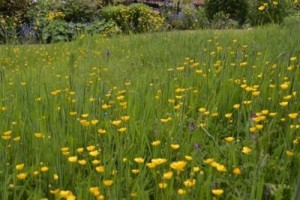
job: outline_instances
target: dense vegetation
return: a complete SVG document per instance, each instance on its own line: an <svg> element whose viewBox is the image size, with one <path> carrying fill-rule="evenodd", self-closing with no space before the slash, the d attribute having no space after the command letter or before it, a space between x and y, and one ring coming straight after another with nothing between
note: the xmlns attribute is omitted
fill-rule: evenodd
<svg viewBox="0 0 300 200"><path fill-rule="evenodd" d="M8 0L0 2L0 43L47 43L63 41L71 41L83 35L101 34L105 36L109 36L124 33L132 33L153 32L174 30L217 29L244 28L271 23L275 23L282 24L286 16L299 16L299 0L282 0L278 1L266 0L206 0L205 4L198 7L194 5L192 0L175 0L170 3L160 3L157 8L152 8L141 3L134 3L124 0L50 0L40 0L36 1L26 0Z"/></svg>
<svg viewBox="0 0 300 200"><path fill-rule="evenodd" d="M290 25L262 27L249 30L195 31L158 33L106 38L99 36L83 36L74 42L46 45L0 46L0 158L0 199L69 199L222 199L292 199L296 191L300 190L295 188L300 167L299 130L300 51L299 26Z"/></svg>
<svg viewBox="0 0 300 200"><path fill-rule="evenodd" d="M299 94L300 88L300 17L298 0L207 0L204 5L197 7L189 0L176 0L171 3L162 3L156 9L141 3L124 0L24 0L0 0L0 200L38 200L65 199L69 200L112 199L200 199L255 199L259 200L300 199L300 112Z"/></svg>

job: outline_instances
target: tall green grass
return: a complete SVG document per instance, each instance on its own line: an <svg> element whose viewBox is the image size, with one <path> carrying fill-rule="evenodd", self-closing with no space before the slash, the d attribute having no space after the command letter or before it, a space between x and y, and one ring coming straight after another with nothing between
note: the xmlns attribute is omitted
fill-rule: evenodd
<svg viewBox="0 0 300 200"><path fill-rule="evenodd" d="M299 166L299 96L300 82L299 78L300 42L298 37L300 30L296 27L269 26L249 30L213 31L190 31L121 36L112 38L86 37L72 43L19 46L8 45L0 47L0 145L0 195L1 199L75 199L133 199L290 199L294 196ZM289 102L282 107L281 102Z"/></svg>

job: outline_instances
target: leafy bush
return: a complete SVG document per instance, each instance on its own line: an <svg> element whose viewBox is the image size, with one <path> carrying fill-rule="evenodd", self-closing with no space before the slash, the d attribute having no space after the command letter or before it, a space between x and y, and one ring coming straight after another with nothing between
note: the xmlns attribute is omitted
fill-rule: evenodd
<svg viewBox="0 0 300 200"><path fill-rule="evenodd" d="M62 12L58 11L59 5L46 1L39 1L34 4L31 7L27 12L26 15L26 23L31 25L30 26L36 31L37 39L39 40L43 40L42 37L42 30L49 25L50 22L54 20L63 20L65 15Z"/></svg>
<svg viewBox="0 0 300 200"><path fill-rule="evenodd" d="M249 20L252 25L261 25L269 23L282 23L285 17L288 16L291 5L289 0L271 1L273 0L254 0L250 5L250 9Z"/></svg>
<svg viewBox="0 0 300 200"><path fill-rule="evenodd" d="M25 14L30 6L30 3L33 1L25 0L1 0L0 3L0 13L3 15L11 17L16 17L20 19L22 21Z"/></svg>
<svg viewBox="0 0 300 200"><path fill-rule="evenodd" d="M209 19L209 20L213 20L216 14L222 12L227 16L228 16L228 18L238 22L240 26L241 25L246 21L248 12L248 4L247 0L207 0L205 6L206 12Z"/></svg>
<svg viewBox="0 0 300 200"><path fill-rule="evenodd" d="M61 11L65 14L65 20L69 22L71 21L74 22L89 22L93 21L99 16L100 12L100 8L102 7L102 2L104 1L88 0L65 0L58 9Z"/></svg>
<svg viewBox="0 0 300 200"><path fill-rule="evenodd" d="M181 30L195 29L197 25L197 12L194 6L188 5L184 5L186 6L182 6L180 13L179 11L178 13L173 11L171 15L169 16L168 17L168 22L171 28L174 29L183 29Z"/></svg>
<svg viewBox="0 0 300 200"><path fill-rule="evenodd" d="M210 24L208 19L204 8L202 7L198 7L196 11L196 21L197 27L202 29L207 28L208 28Z"/></svg>
<svg viewBox="0 0 300 200"><path fill-rule="evenodd" d="M121 31L114 22L110 21L108 22L104 20L91 22L92 23L76 23L68 22L61 20L53 20L46 26L42 29L41 34L42 41L46 43L49 43L65 41L70 41L75 39L82 35L87 34L89 35L100 34L107 36L109 36L115 34L119 34Z"/></svg>
<svg viewBox="0 0 300 200"><path fill-rule="evenodd" d="M222 11L215 14L211 23L211 27L214 29L224 29L237 28L238 26L238 22L232 19L230 19L228 15L227 15Z"/></svg>
<svg viewBox="0 0 300 200"><path fill-rule="evenodd" d="M164 19L160 16L158 12L143 4L132 4L129 6L120 5L116 6L108 6L102 9L102 13L104 18L108 21L113 20L124 33L135 32L133 33L149 32L156 31L160 28L162 27Z"/></svg>
<svg viewBox="0 0 300 200"><path fill-rule="evenodd" d="M68 24L66 21L60 20L54 20L50 22L42 29L41 34L42 40L47 43L54 42L69 41L71 40L73 35L71 31L68 26Z"/></svg>
<svg viewBox="0 0 300 200"><path fill-rule="evenodd" d="M25 14L27 11L30 5L30 1L26 0L1 0L0 3L0 42L3 43L15 41L18 36L18 26L20 26L25 20Z"/></svg>
<svg viewBox="0 0 300 200"><path fill-rule="evenodd" d="M300 13L293 15L285 18L283 22L284 25L290 27L296 27L300 28Z"/></svg>
<svg viewBox="0 0 300 200"><path fill-rule="evenodd" d="M28 23L24 23L20 25L17 30L18 30L18 38L20 41L21 42L30 43L34 43L38 42L38 34L33 24Z"/></svg>
<svg viewBox="0 0 300 200"><path fill-rule="evenodd" d="M17 27L18 19L14 17L4 16L0 15L0 43L5 43L10 42L16 39L17 37Z"/></svg>
<svg viewBox="0 0 300 200"><path fill-rule="evenodd" d="M110 21L100 20L102 21L96 21L91 23L87 25L86 26L84 30L85 32L86 33L91 35L98 34L110 35L117 34L121 33L121 31L115 23L116 22Z"/></svg>

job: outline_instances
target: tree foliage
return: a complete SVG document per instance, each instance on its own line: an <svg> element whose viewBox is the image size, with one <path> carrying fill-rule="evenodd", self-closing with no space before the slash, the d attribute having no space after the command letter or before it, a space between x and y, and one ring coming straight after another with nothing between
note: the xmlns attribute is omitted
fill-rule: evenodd
<svg viewBox="0 0 300 200"><path fill-rule="evenodd" d="M247 0L207 0L205 6L206 12L209 19L209 20L213 20L215 14L222 12L230 18L236 21L241 25L246 21L248 12L248 4Z"/></svg>
<svg viewBox="0 0 300 200"><path fill-rule="evenodd" d="M11 16L24 16L26 12L32 1L28 0L0 0L0 12L2 15Z"/></svg>

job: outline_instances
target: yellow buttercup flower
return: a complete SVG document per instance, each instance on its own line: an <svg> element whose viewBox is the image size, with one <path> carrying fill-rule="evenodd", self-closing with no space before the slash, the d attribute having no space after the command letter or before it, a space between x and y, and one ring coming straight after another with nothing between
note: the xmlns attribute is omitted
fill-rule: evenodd
<svg viewBox="0 0 300 200"><path fill-rule="evenodd" d="M86 118L90 115L88 114L82 114L81 116L82 118Z"/></svg>
<svg viewBox="0 0 300 200"><path fill-rule="evenodd" d="M155 163L149 162L151 163L146 163L146 166L150 168L151 169L155 168L157 165Z"/></svg>
<svg viewBox="0 0 300 200"><path fill-rule="evenodd" d="M113 125L118 126L120 125L122 121L120 120L114 120L112 123Z"/></svg>
<svg viewBox="0 0 300 200"><path fill-rule="evenodd" d="M134 158L134 160L135 162L140 164L144 163L144 158L138 157L136 158Z"/></svg>
<svg viewBox="0 0 300 200"><path fill-rule="evenodd" d="M34 134L36 138L41 138L43 136L42 133L34 133Z"/></svg>
<svg viewBox="0 0 300 200"><path fill-rule="evenodd" d="M157 141L154 141L150 144L153 146L157 146L161 144L161 141L159 140L155 140Z"/></svg>
<svg viewBox="0 0 300 200"><path fill-rule="evenodd" d="M107 104L103 104L102 107L102 109L107 109L111 107L111 105Z"/></svg>
<svg viewBox="0 0 300 200"><path fill-rule="evenodd" d="M68 157L68 161L71 163L76 163L78 159L78 157L76 156L70 156L72 157Z"/></svg>
<svg viewBox="0 0 300 200"><path fill-rule="evenodd" d="M101 134L105 134L106 132L106 130L104 129L98 129L98 133Z"/></svg>
<svg viewBox="0 0 300 200"><path fill-rule="evenodd" d="M82 153L84 150L84 148L80 147L81 148L77 148L76 150L78 153Z"/></svg>
<svg viewBox="0 0 300 200"><path fill-rule="evenodd" d="M222 172L226 172L227 170L225 166L220 164L218 164L216 168L218 170L216 171Z"/></svg>
<svg viewBox="0 0 300 200"><path fill-rule="evenodd" d="M88 151L92 151L97 147L94 145L89 145L91 146L87 146L86 148Z"/></svg>
<svg viewBox="0 0 300 200"><path fill-rule="evenodd" d="M163 175L163 179L171 179L173 175L173 172L171 171L167 171L169 172L165 172Z"/></svg>
<svg viewBox="0 0 300 200"><path fill-rule="evenodd" d="M250 154L252 150L250 150L252 149L246 146L245 145L242 149L242 152L245 154Z"/></svg>
<svg viewBox="0 0 300 200"><path fill-rule="evenodd" d="M87 161L86 163L86 160L82 159L77 161L79 162L78 163L81 165L86 165Z"/></svg>
<svg viewBox="0 0 300 200"><path fill-rule="evenodd" d="M128 116L123 116L122 115L121 120L126 121L127 121L131 118Z"/></svg>
<svg viewBox="0 0 300 200"><path fill-rule="evenodd" d="M16 170L22 170L24 168L25 164L23 163L16 165Z"/></svg>
<svg viewBox="0 0 300 200"><path fill-rule="evenodd" d="M118 129L118 132L123 133L128 129L126 127L122 127Z"/></svg>
<svg viewBox="0 0 300 200"><path fill-rule="evenodd" d="M134 174L137 174L141 171L138 169L133 169L130 171Z"/></svg>
<svg viewBox="0 0 300 200"><path fill-rule="evenodd" d="M186 155L185 158L185 159L189 161L193 160L194 159L190 156Z"/></svg>
<svg viewBox="0 0 300 200"><path fill-rule="evenodd" d="M58 174L54 174L53 177L54 180L58 180L59 178Z"/></svg>
<svg viewBox="0 0 300 200"><path fill-rule="evenodd" d="M99 196L100 195L100 191L99 187L90 187L89 190L94 196Z"/></svg>
<svg viewBox="0 0 300 200"><path fill-rule="evenodd" d="M226 114L225 115L226 118L231 118L232 117L232 113L228 113Z"/></svg>
<svg viewBox="0 0 300 200"><path fill-rule="evenodd" d="M92 160L92 164L95 165L101 164L100 163L101 161L97 159L93 159L95 160Z"/></svg>
<svg viewBox="0 0 300 200"><path fill-rule="evenodd" d="M293 119L297 118L298 114L299 113L291 113L287 116L289 116L289 118Z"/></svg>
<svg viewBox="0 0 300 200"><path fill-rule="evenodd" d="M238 109L240 108L240 104L235 104L234 103L233 108Z"/></svg>
<svg viewBox="0 0 300 200"><path fill-rule="evenodd" d="M156 158L154 159L153 159L150 161L156 165L160 165L163 164L167 162L167 159L163 158Z"/></svg>
<svg viewBox="0 0 300 200"><path fill-rule="evenodd" d="M201 108L200 107L198 111L203 113L206 112L206 109L202 107Z"/></svg>
<svg viewBox="0 0 300 200"><path fill-rule="evenodd" d="M50 169L46 166L44 166L40 168L40 171L42 172L46 172Z"/></svg>
<svg viewBox="0 0 300 200"><path fill-rule="evenodd" d="M163 118L159 120L163 123L166 123L172 120L172 118L170 117L166 118Z"/></svg>
<svg viewBox="0 0 300 200"><path fill-rule="evenodd" d="M214 189L213 188L212 193L217 196L221 196L224 192L224 190L222 189Z"/></svg>
<svg viewBox="0 0 300 200"><path fill-rule="evenodd" d="M186 194L186 190L179 188L181 189L178 189L177 193L180 195L185 195Z"/></svg>
<svg viewBox="0 0 300 200"><path fill-rule="evenodd" d="M199 172L200 171L200 167L193 167L193 172Z"/></svg>
<svg viewBox="0 0 300 200"><path fill-rule="evenodd" d="M172 162L170 165L171 168L177 171L184 171L184 169L187 163L186 161L178 161L176 162Z"/></svg>
<svg viewBox="0 0 300 200"><path fill-rule="evenodd" d="M235 138L230 136L228 137L227 138L226 136L225 141L229 142L233 142Z"/></svg>
<svg viewBox="0 0 300 200"><path fill-rule="evenodd" d="M285 100L289 100L294 96L290 95L286 95L288 96L284 96L283 99Z"/></svg>
<svg viewBox="0 0 300 200"><path fill-rule="evenodd" d="M184 71L185 68L182 66L181 67L177 67L176 70L179 71Z"/></svg>
<svg viewBox="0 0 300 200"><path fill-rule="evenodd" d="M163 182L162 182L158 184L160 189L165 189L167 187L167 183Z"/></svg>
<svg viewBox="0 0 300 200"><path fill-rule="evenodd" d="M277 113L276 112L272 112L268 114L270 115L269 116L273 117L277 115Z"/></svg>
<svg viewBox="0 0 300 200"><path fill-rule="evenodd" d="M33 174L34 175L36 176L39 175L39 171L34 171Z"/></svg>
<svg viewBox="0 0 300 200"><path fill-rule="evenodd" d="M91 121L92 126L93 125L95 125L100 121L95 119Z"/></svg>
<svg viewBox="0 0 300 200"><path fill-rule="evenodd" d="M290 151L291 150L286 150L286 155L290 157L294 156L294 152Z"/></svg>
<svg viewBox="0 0 300 200"><path fill-rule="evenodd" d="M194 179L190 180L189 178L188 180L184 181L184 185L187 187L192 187L196 184L196 180Z"/></svg>
<svg viewBox="0 0 300 200"><path fill-rule="evenodd" d="M104 166L97 166L96 169L97 172L104 172L105 171Z"/></svg>
<svg viewBox="0 0 300 200"><path fill-rule="evenodd" d="M103 184L108 187L112 185L113 183L113 181L111 180L105 179L107 180L103 180Z"/></svg>
<svg viewBox="0 0 300 200"><path fill-rule="evenodd" d="M263 127L263 125L261 124L256 124L255 126L257 130L261 130Z"/></svg>
<svg viewBox="0 0 300 200"><path fill-rule="evenodd" d="M12 133L12 131L6 131L2 134L5 136L10 136Z"/></svg>
<svg viewBox="0 0 300 200"><path fill-rule="evenodd" d="M288 102L280 102L279 105L283 107L287 106L288 104Z"/></svg>
<svg viewBox="0 0 300 200"><path fill-rule="evenodd" d="M171 148L175 150L176 150L180 148L180 145L178 144L171 144Z"/></svg>
<svg viewBox="0 0 300 200"><path fill-rule="evenodd" d="M95 157L101 153L97 150L93 150L95 151L90 151L89 154L90 155L94 157Z"/></svg>
<svg viewBox="0 0 300 200"><path fill-rule="evenodd" d="M241 171L239 167L234 167L232 171L234 173L232 174L239 175L241 174Z"/></svg>
<svg viewBox="0 0 300 200"><path fill-rule="evenodd" d="M27 176L29 174L25 173L21 173L17 174L17 179L22 180L24 180Z"/></svg>
<svg viewBox="0 0 300 200"><path fill-rule="evenodd" d="M284 83L280 85L280 88L284 90L288 88L289 86L289 84L285 83Z"/></svg>
<svg viewBox="0 0 300 200"><path fill-rule="evenodd" d="M203 161L205 164L210 164L215 161L214 160L213 158L209 158Z"/></svg>
<svg viewBox="0 0 300 200"><path fill-rule="evenodd" d="M62 152L66 152L69 151L69 147L62 147L61 150Z"/></svg>

